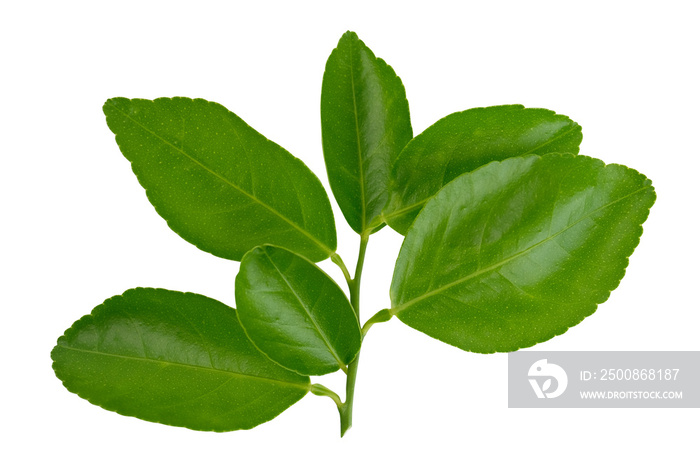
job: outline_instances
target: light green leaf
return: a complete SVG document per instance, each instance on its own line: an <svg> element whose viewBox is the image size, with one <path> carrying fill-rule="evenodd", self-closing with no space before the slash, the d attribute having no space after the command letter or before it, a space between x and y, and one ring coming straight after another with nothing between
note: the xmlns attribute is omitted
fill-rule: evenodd
<svg viewBox="0 0 700 466"><path fill-rule="evenodd" d="M473 172L462 175L446 186L425 206L406 236L398 258L391 288L392 313L408 325L433 337L468 351L481 352L512 351L544 341L562 333L594 312L598 304L604 302L623 277L630 256L639 241L644 222L655 199L655 192L648 179L636 171L620 165L607 165L588 156L552 155L517 157L489 164Z"/></svg>
<svg viewBox="0 0 700 466"><path fill-rule="evenodd" d="M109 299L79 320L61 337L52 352L53 368L68 390L107 410L149 421L207 431L226 431L251 428L274 418L305 395L310 389L309 379L287 370L270 361L251 344L237 320L234 310L217 301L200 295L157 289L136 288Z"/></svg>
<svg viewBox="0 0 700 466"><path fill-rule="evenodd" d="M244 256L236 282L236 299L239 319L251 341L263 352L280 365L305 375L320 375L343 369L354 359L360 349L361 337L358 319L345 295L335 282L313 263L284 249L270 246L261 246L253 249Z"/></svg>
<svg viewBox="0 0 700 466"><path fill-rule="evenodd" d="M452 114L440 120L416 137L404 148L392 168L389 200L383 214L383 220L399 233L404 235L424 204L446 184L461 174L472 171L489 162L503 160L510 157L534 154L540 155L552 152L578 153L580 143L582 139L581 127L567 117L546 109L534 108L525 108L521 105L508 105L472 109Z"/></svg>
<svg viewBox="0 0 700 466"><path fill-rule="evenodd" d="M391 67L375 56L369 48L351 31L342 36L337 46L328 59L323 79L321 103L322 134L324 155L331 188L348 223L358 233L377 231L368 227L380 214L387 201L389 173L392 164L401 150L412 137L408 103L402 82Z"/></svg>
<svg viewBox="0 0 700 466"><path fill-rule="evenodd" d="M318 262L332 255L336 247L336 232L329 200L319 180L304 164L275 143L271 142L221 105L203 100L177 97L151 100L116 98L108 100L103 107L109 128L115 133L117 142L157 211L179 235L201 249L223 258L238 260L252 247L267 243L283 246Z"/></svg>

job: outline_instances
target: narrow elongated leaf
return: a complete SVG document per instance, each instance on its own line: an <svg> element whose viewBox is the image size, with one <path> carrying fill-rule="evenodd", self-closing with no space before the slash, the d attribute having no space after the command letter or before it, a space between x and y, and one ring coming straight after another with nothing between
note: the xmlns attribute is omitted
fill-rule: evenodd
<svg viewBox="0 0 700 466"><path fill-rule="evenodd" d="M324 155L331 188L348 223L358 233L363 233L380 214L387 201L389 173L392 164L401 150L412 137L408 103L402 82L390 66L381 59L375 57L371 50L352 32L347 32L340 40L337 47L329 57L323 79L321 105L322 130Z"/></svg>
<svg viewBox="0 0 700 466"><path fill-rule="evenodd" d="M149 421L207 431L226 431L251 428L275 417L304 396L310 388L309 379L287 370L269 360L250 343L236 318L235 310L204 296L158 289L136 288L109 299L79 320L61 337L52 352L54 370L68 390L105 409Z"/></svg>
<svg viewBox="0 0 700 466"><path fill-rule="evenodd" d="M442 189L423 209L407 234L398 258L391 288L392 312L408 325L433 337L466 350L485 353L514 350L544 341L564 332L594 312L598 304L605 301L624 275L628 260L639 240L644 222L655 199L655 193L650 181L638 172L620 165L607 165L589 156L553 155L519 157L493 163L459 177Z"/></svg>
<svg viewBox="0 0 700 466"><path fill-rule="evenodd" d="M283 249L271 246L262 246L252 250L244 256L236 282L236 299L239 319L251 341L273 360L285 367L305 375L319 375L343 369L354 359L360 349L361 335L357 317L343 292L334 281L315 265L302 257Z"/></svg>
<svg viewBox="0 0 700 466"><path fill-rule="evenodd" d="M104 106L108 125L115 134L122 153L131 163L134 171L154 207L176 233L199 248L220 257L239 261L250 248L265 243L276 244L291 249L315 261L324 260L336 250L336 237L334 221L328 198L318 178L300 161L276 144L267 139L221 105L203 100L177 97L150 100L117 98L108 100Z"/></svg>
<svg viewBox="0 0 700 466"><path fill-rule="evenodd" d="M427 201L446 184L461 174L472 171L489 162L503 160L510 157L532 154L540 155L552 152L578 153L580 143L582 139L581 127L567 117L546 109L524 108L521 104L472 109L451 114L437 122L415 138L406 146L392 168L389 200L383 214L384 220L399 233L404 234Z"/></svg>

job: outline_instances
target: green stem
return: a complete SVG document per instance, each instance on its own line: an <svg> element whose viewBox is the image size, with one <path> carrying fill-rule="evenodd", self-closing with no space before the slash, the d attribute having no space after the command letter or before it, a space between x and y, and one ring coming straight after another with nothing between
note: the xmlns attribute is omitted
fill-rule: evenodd
<svg viewBox="0 0 700 466"><path fill-rule="evenodd" d="M361 235L361 238L359 251L355 274L350 287L350 300L353 307L354 308L359 320L360 308L360 290L361 276L363 268L367 246L369 238L369 233Z"/></svg>
<svg viewBox="0 0 700 466"><path fill-rule="evenodd" d="M352 414L354 399L354 392L360 354L358 353L354 360L348 366L346 389L346 399L341 408L339 407L341 426L341 438L352 425ZM369 233L361 234L361 239L357 263L354 278L349 282L350 296L350 300L359 321L360 317L360 290L361 276L369 237Z"/></svg>
<svg viewBox="0 0 700 466"><path fill-rule="evenodd" d="M354 399L354 391L358 368L359 360L359 352L354 360L349 366L346 385L346 402L339 408L341 428L341 437L343 437L347 431L352 425L352 414Z"/></svg>

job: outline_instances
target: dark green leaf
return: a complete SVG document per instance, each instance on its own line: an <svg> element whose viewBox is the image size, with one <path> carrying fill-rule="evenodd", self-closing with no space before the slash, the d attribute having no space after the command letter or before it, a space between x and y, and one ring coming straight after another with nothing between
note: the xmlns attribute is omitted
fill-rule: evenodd
<svg viewBox="0 0 700 466"><path fill-rule="evenodd" d="M578 153L580 143L582 139L581 127L567 117L546 109L526 108L520 105L509 105L483 108L476 108L452 114L440 120L412 140L403 150L392 168L389 200L383 214L383 220L399 233L404 234L427 201L446 184L461 174L472 171L489 162L529 154L544 154L552 152Z"/></svg>
<svg viewBox="0 0 700 466"><path fill-rule="evenodd" d="M408 104L402 82L390 66L381 59L375 57L371 50L352 32L347 32L340 40L337 47L329 57L323 79L321 106L323 149L330 185L341 209L350 226L358 233L371 232L370 225L380 214L387 201L388 194L387 187L391 166L401 150L412 137Z"/></svg>
<svg viewBox="0 0 700 466"><path fill-rule="evenodd" d="M319 375L343 369L354 359L360 348L361 338L359 323L353 310L345 295L335 282L313 263L284 249L268 246L254 248L244 256L236 282L236 298L239 319L251 341L274 361L287 368L306 375Z"/></svg>
<svg viewBox="0 0 700 466"><path fill-rule="evenodd" d="M466 350L477 352L511 351L544 341L564 332L594 312L598 304L604 302L623 277L630 256L639 241L644 222L655 199L655 193L650 181L638 172L620 165L606 165L588 156L552 155L519 157L493 163L459 177L442 189L424 208L407 234L398 258L391 288L392 313L408 325L433 337Z"/></svg>
<svg viewBox="0 0 700 466"><path fill-rule="evenodd" d="M252 247L267 243L283 246L317 261L327 258L336 250L336 237L334 221L329 201L320 181L304 164L275 143L271 142L221 105L203 100L177 97L150 100L117 98L108 100L104 106L104 112L122 152L131 163L134 171L154 207L176 233L201 249L223 258L238 260Z"/></svg>
<svg viewBox="0 0 700 466"><path fill-rule="evenodd" d="M52 353L56 375L70 391L105 409L149 421L207 431L226 431L251 428L275 417L304 396L310 389L309 379L287 370L270 361L251 344L237 320L234 310L217 301L200 295L157 289L136 288L109 299L79 320L60 338Z"/></svg>

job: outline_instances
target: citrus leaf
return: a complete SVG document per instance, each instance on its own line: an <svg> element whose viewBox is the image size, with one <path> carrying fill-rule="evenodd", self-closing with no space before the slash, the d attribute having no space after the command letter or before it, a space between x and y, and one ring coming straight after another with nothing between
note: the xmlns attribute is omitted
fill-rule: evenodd
<svg viewBox="0 0 700 466"><path fill-rule="evenodd" d="M433 337L468 351L481 352L512 351L544 341L564 332L594 312L598 304L604 302L623 277L630 256L639 241L644 222L655 199L655 192L649 179L634 170L588 157L552 154L545 156L518 157L492 163L455 179L426 204L406 236L397 261L391 287L392 313L408 325Z"/></svg>
<svg viewBox="0 0 700 466"><path fill-rule="evenodd" d="M275 417L304 396L310 389L309 379L287 370L269 360L250 343L236 318L235 310L217 301L200 295L159 289L136 288L109 299L79 320L59 339L51 354L55 373L68 390L107 410L149 421L207 431L226 431L251 428Z"/></svg>
<svg viewBox="0 0 700 466"><path fill-rule="evenodd" d="M328 59L323 79L321 105L323 149L330 185L340 207L349 225L358 233L377 231L368 227L380 214L387 201L390 168L400 151L412 137L409 109L403 84L392 68L379 58L352 32L346 32Z"/></svg>
<svg viewBox="0 0 700 466"><path fill-rule="evenodd" d="M382 217L393 229L404 235L426 202L446 184L461 174L472 171L487 163L517 156L555 152L577 153L582 139L581 127L567 117L546 109L536 108L525 108L520 104L471 109L451 114L437 122L412 140L403 150L392 167L389 200Z"/></svg>
<svg viewBox="0 0 700 466"><path fill-rule="evenodd" d="M298 159L254 130L238 117L219 104L199 99L177 97L151 100L118 98L108 100L103 107L109 128L114 132L120 148L157 211L179 235L201 249L223 258L238 260L252 247L267 243L280 245L295 251L314 261L320 261L332 255L336 247L336 233L330 202L318 178Z"/></svg>
<svg viewBox="0 0 700 466"><path fill-rule="evenodd" d="M334 281L315 265L302 257L283 249L271 246L255 247L244 256L236 282L236 299L239 319L249 338L265 354L280 365L304 375L320 375L343 369L354 359L360 349L361 335L357 317L343 292Z"/></svg>

